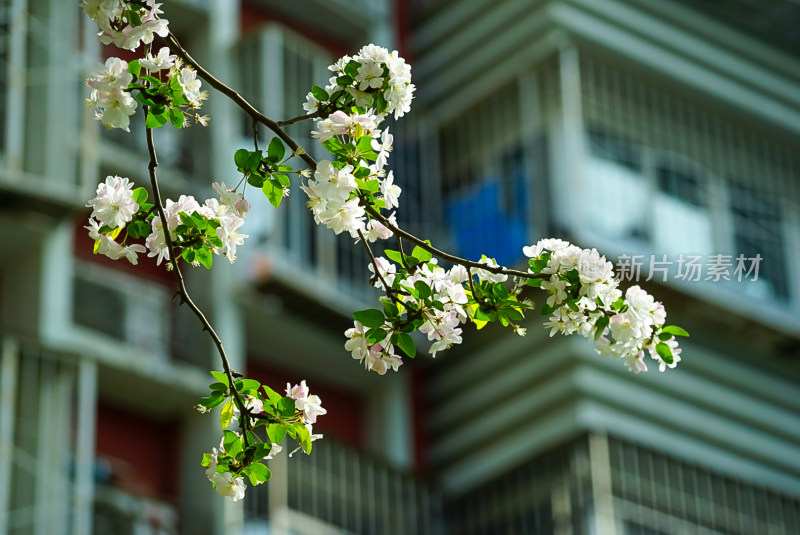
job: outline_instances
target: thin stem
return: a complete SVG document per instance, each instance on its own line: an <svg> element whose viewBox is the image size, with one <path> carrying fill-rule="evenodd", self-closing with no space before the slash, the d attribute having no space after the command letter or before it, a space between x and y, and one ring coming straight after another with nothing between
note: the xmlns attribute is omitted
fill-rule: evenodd
<svg viewBox="0 0 800 535"><path fill-rule="evenodd" d="M287 126L302 121L316 118L320 118L324 116L322 110L318 110L317 112L312 113L295 117L277 122L276 124L281 127Z"/></svg>
<svg viewBox="0 0 800 535"><path fill-rule="evenodd" d="M506 268L499 266L492 266L464 259L437 249L423 240L394 225L384 216L379 213L372 205L364 205L365 211L373 217L377 219L397 236L400 236L404 238L441 259L470 268L482 269L497 274L503 274L521 277L528 279L541 278L547 278L545 274L539 274L529 273L518 270Z"/></svg>
<svg viewBox="0 0 800 535"><path fill-rule="evenodd" d="M371 260L377 276L385 289L387 296L395 302L399 302L395 296L392 288L387 283L379 269L376 259L362 231L358 229L358 233L360 240L363 244Z"/></svg>
<svg viewBox="0 0 800 535"><path fill-rule="evenodd" d="M178 293L180 297L180 304L186 304L199 320L212 339L218 351L229 385L233 398L246 424L243 428L244 442L247 447L247 433L249 429L248 412L235 386L235 381L226 352L220 338L202 311L191 298L186 287L185 281L178 263L173 239L169 231L167 218L164 210L156 171L158 164L152 129L146 127L146 138L149 157L148 170L156 208L161 222L169 255L169 259L178 287ZM144 116L147 116L148 108L144 107Z"/></svg>
<svg viewBox="0 0 800 535"><path fill-rule="evenodd" d="M484 302L477 294L474 285L473 277L472 272L472 268L467 266L468 280L469 285L472 295L476 302L483 306Z"/></svg>
<svg viewBox="0 0 800 535"><path fill-rule="evenodd" d="M400 252L401 258L401 262L403 266L406 270L410 269L406 261L404 250L402 242L402 238L397 234L395 234L396 241L398 246L398 251Z"/></svg>

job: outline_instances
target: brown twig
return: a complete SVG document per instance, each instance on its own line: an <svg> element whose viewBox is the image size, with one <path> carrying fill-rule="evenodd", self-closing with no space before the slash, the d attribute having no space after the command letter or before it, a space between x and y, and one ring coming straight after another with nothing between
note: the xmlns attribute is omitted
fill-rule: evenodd
<svg viewBox="0 0 800 535"><path fill-rule="evenodd" d="M216 347L223 365L224 372L229 382L229 387L235 403L240 412L241 418L247 423L243 426L243 432L245 447L248 442L247 433L249 426L248 418L249 414L235 386L235 381L226 352L220 338L202 311L191 298L186 287L185 281L179 266L173 240L169 231L167 218L164 210L158 182L156 170L159 166L151 127L146 129L146 138L149 157L148 169L151 185L153 191L155 208L161 221L170 262L178 287L178 293L180 297L180 304L186 304L202 324L204 330L208 332ZM147 117L148 108L144 107L144 116Z"/></svg>

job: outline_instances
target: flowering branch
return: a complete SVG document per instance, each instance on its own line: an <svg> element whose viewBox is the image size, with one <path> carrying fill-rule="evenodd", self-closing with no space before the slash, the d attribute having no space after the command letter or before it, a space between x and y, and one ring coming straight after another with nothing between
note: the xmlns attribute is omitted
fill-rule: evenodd
<svg viewBox="0 0 800 535"><path fill-rule="evenodd" d="M86 80L92 91L88 101L105 127L127 129L138 104L144 106L150 180L156 205L147 204L147 190L134 187L127 178L109 176L86 205L94 208L87 227L97 253L137 264L137 255L146 251L175 272L181 304L186 303L215 342L224 372L210 372L217 381L196 408L203 413L220 406L221 443L202 459L208 479L219 493L241 500L246 476L254 486L270 479L269 469L262 463L277 453L286 434L297 440L307 454L317 436L311 431L318 415L325 414L318 396L310 395L305 384L287 385L285 397L265 385L233 373L220 338L188 293L177 259L211 269L214 254L235 261L237 249L248 236L239 232L250 207L239 190L249 184L261 190L276 209L291 190L290 175L298 175L315 222L362 241L375 276L369 281L385 292L380 307L353 312L354 326L346 331L345 348L368 369L383 374L404 364L396 349L412 358L417 353L411 332L427 334L432 355L462 342L462 324L473 323L478 330L495 321L523 336L527 330L519 325L534 303L520 297L525 286L537 287L548 294L541 310L551 334L578 334L592 340L598 353L623 359L628 368L638 373L647 369L644 359L647 352L662 370L676 366L681 351L674 336L689 336L682 328L665 325L666 311L646 292L635 285L623 294L610 263L595 250L583 249L558 239L546 239L522 249L528 259L528 271L503 267L485 256L474 262L441 250L396 225L395 210L402 190L385 168L394 143L391 132L379 126L389 113L397 119L409 111L415 87L411 82L411 67L395 52L370 44L353 56L344 56L328 68L334 73L326 87L312 86L303 106L307 114L280 121L272 120L197 63L169 31L155 0L83 0L82 8L101 28L100 40L134 51L144 42L146 55L130 62L111 57ZM156 172L158 165L152 130L168 124L182 130L194 121L206 127L209 118L195 113L206 98L201 79L227 97L252 118L253 150L238 149L233 158L242 178L233 190L214 182L219 198L206 199L203 206L190 195L162 202ZM312 134L333 157L316 162L282 127L314 118ZM369 243L394 236L399 250L384 249L384 257L376 257ZM258 123L276 133L264 152L259 147ZM158 34L169 44L153 56L149 45ZM298 170L287 162L298 156L308 168ZM403 248L403 238L415 246L409 254ZM237 413L238 431L227 429ZM448 270L439 265L439 259L453 265ZM146 241L126 245L128 239Z"/></svg>

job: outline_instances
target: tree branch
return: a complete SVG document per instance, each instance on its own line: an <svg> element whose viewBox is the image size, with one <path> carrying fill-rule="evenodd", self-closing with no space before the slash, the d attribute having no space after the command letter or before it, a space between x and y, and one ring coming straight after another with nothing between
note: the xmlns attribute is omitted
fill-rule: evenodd
<svg viewBox="0 0 800 535"><path fill-rule="evenodd" d="M270 119L259 111L236 91L216 78L195 61L181 45L171 32L167 38L170 49L196 70L199 76L214 88L229 98L254 120L263 124L272 131L296 154L311 168L312 172L316 170L317 165L315 160L304 150L297 151L301 147L281 127L279 123ZM540 278L547 278L546 274L535 274L507 268L500 266L494 267L461 258L438 249L428 244L423 240L392 224L373 207L366 203L365 208L368 213L377 219L388 228L397 236L403 237L441 259L447 261L467 267L472 267L498 274L522 277L527 279Z"/></svg>
<svg viewBox="0 0 800 535"><path fill-rule="evenodd" d="M277 122L270 119L259 111L236 91L216 78L193 59L190 55L181 45L175 36L171 32L166 39L170 49L184 61L195 69L200 77L212 87L226 96L231 100L253 119L263 124L277 135L284 143L308 165L315 171L317 162L304 150L297 150L302 148L284 131L280 127Z"/></svg>
<svg viewBox="0 0 800 535"><path fill-rule="evenodd" d="M186 287L185 281L179 266L174 243L169 231L167 218L163 206L156 170L158 163L153 136L152 128L146 128L146 138L149 157L148 171L153 192L156 210L161 221L169 256L169 260L177 282L181 304L186 304L202 324L204 330L208 332L214 343L221 359L224 371L229 382L229 387L235 403L241 414L246 420L249 414L235 386L235 381L226 352L220 338L202 311L191 298ZM244 444L247 445L247 432L248 423L247 427L243 426ZM144 106L144 116L147 117L148 108Z"/></svg>

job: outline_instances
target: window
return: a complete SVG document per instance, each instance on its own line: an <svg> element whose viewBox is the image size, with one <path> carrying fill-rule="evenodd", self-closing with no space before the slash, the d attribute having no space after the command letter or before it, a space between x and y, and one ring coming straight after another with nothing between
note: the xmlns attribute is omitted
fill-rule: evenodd
<svg viewBox="0 0 800 535"><path fill-rule="evenodd" d="M789 300L789 291L784 248L784 231L781 205L779 197L758 189L741 181L733 179L729 181L728 187L731 218L732 218L735 251L737 255L742 254L747 258L753 258L760 254L762 259L759 265L758 282L764 281L760 286L746 285L747 289L758 296L773 296L783 300Z"/></svg>
<svg viewBox="0 0 800 535"><path fill-rule="evenodd" d="M165 356L168 334L166 305L169 301L163 290L150 283L114 270L104 269L86 262L77 262L73 290L73 321L76 325L90 330L119 342L128 343L141 348L154 355Z"/></svg>
<svg viewBox="0 0 800 535"><path fill-rule="evenodd" d="M623 137L614 135L599 129L590 129L588 133L589 154L587 159L586 180L586 191L580 194L593 201L588 205L587 218L588 227L611 239L632 239L645 240L649 239L647 212L647 184L643 175L643 160L641 147Z"/></svg>

